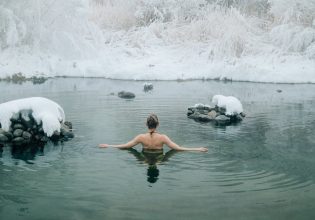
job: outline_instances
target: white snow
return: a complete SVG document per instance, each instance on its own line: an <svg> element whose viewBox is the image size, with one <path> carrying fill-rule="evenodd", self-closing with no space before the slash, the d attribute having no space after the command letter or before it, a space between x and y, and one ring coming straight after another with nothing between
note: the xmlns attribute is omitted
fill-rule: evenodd
<svg viewBox="0 0 315 220"><path fill-rule="evenodd" d="M0 8L0 78L4 78L20 72L27 77L39 75L50 77L59 76L82 77L102 77L118 79L145 80L231 79L237 81L293 83L315 83L315 0L272 0L232 1L184 0L70 0L43 0L39 1L19 0L18 2L10 0L1 0Z"/></svg>
<svg viewBox="0 0 315 220"><path fill-rule="evenodd" d="M32 98L27 98L15 100L0 104L0 122L4 130L8 131L12 122L10 120L13 115L25 110L29 110L32 111L32 115L39 125L42 121L42 126L44 131L48 137L52 136L54 131L60 131L60 122L65 122L65 117L64 110L55 102L46 98L40 97L30 97Z"/></svg>
<svg viewBox="0 0 315 220"><path fill-rule="evenodd" d="M196 108L204 108L205 107L210 109L212 107L209 105L204 104L200 103L195 104L193 107Z"/></svg>
<svg viewBox="0 0 315 220"><path fill-rule="evenodd" d="M219 107L227 109L226 110L226 115L234 115L243 112L243 108L241 103L236 97L232 96L214 95L212 99L212 102Z"/></svg>

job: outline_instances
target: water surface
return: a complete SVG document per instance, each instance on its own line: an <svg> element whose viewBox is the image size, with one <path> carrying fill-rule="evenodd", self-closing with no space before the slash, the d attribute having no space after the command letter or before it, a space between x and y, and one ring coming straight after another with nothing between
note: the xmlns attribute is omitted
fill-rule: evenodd
<svg viewBox="0 0 315 220"><path fill-rule="evenodd" d="M142 81L126 81L99 79L51 79L40 85L34 85L29 82L21 85L0 82L0 102L31 96L41 96L49 98L57 102L64 108L67 119L73 123L76 137L68 142L57 144L48 143L45 147L35 146L31 148L23 149L6 146L0 148L0 219L163 219L315 219L315 213L315 124L315 86L310 84L296 85L290 84L227 83L211 81L187 81L183 82L169 81L154 81L154 90L145 94ZM156 157L141 154L141 146L136 147L134 151L111 149L98 149L97 143L125 143L139 133L146 132L145 119L150 112L154 112L159 116L160 122L159 132L167 134L178 144L186 146L204 146L209 149L209 153L178 152L170 152L166 146L163 154ZM238 97L242 102L247 116L243 122L229 126L217 126L211 123L198 123L186 117L187 107L199 103L208 103L214 94L232 95ZM137 94L135 100L124 100L110 93L117 93L123 89Z"/></svg>

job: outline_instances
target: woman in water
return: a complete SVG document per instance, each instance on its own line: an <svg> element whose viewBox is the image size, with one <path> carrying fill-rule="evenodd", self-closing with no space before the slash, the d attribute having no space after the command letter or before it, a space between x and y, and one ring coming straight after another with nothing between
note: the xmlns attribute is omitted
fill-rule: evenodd
<svg viewBox="0 0 315 220"><path fill-rule="evenodd" d="M164 144L170 147L171 149L179 151L191 151L208 152L207 148L202 147L196 148L189 148L180 146L173 142L168 136L163 134L159 134L156 130L159 124L158 117L154 114L152 114L148 116L146 126L147 124L148 129L148 133L142 134L140 134L130 141L128 143L116 145L106 144L100 144L99 147L104 148L109 147L113 147L123 149L131 148L141 143L143 147L143 151L161 151L163 150L163 146Z"/></svg>

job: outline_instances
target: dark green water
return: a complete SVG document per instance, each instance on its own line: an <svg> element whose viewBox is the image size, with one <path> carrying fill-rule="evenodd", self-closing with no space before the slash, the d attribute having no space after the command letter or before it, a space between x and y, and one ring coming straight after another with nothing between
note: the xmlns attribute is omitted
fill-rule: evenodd
<svg viewBox="0 0 315 220"><path fill-rule="evenodd" d="M242 83L226 83L210 81L166 82L153 82L154 90L148 93L142 92L143 82L96 79L51 79L40 85L25 84L19 85L0 82L0 102L31 96L44 96L57 102L65 109L67 120L73 121L76 136L73 140L59 145L48 144L42 149L36 148L21 150L7 146L0 148L0 220L39 219L212 219L315 219L315 85L289 85ZM160 122L159 132L168 134L176 143L186 146L204 146L209 149L209 153L194 153L190 152L168 153L168 159L150 167L145 161L139 159L137 152L113 149L98 149L97 143L124 143L139 133L146 132L145 119L150 112L158 113ZM247 116L241 124L225 127L218 127L212 124L200 124L186 118L186 108L197 103L209 103L211 97L216 94L231 95L238 97L242 102ZM122 90L133 91L137 97L130 102L108 94ZM141 153L141 147L137 146L136 150Z"/></svg>

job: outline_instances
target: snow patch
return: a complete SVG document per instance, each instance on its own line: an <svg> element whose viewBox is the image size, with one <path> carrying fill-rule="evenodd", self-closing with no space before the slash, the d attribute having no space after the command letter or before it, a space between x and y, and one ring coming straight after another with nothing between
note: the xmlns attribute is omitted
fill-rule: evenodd
<svg viewBox="0 0 315 220"><path fill-rule="evenodd" d="M65 114L63 109L56 103L48 99L41 97L30 97L32 98L19 99L0 104L0 122L4 130L8 131L11 125L11 121L10 120L14 114L18 114L19 112L23 112L23 110L30 110L34 119L38 124L42 123L42 126L44 131L49 138L55 131L60 131L60 127L61 127L60 123L65 121Z"/></svg>
<svg viewBox="0 0 315 220"><path fill-rule="evenodd" d="M216 105L221 108L225 108L226 110L226 115L232 115L239 114L243 112L243 107L241 103L237 98L232 96L214 95L212 99L212 102Z"/></svg>

